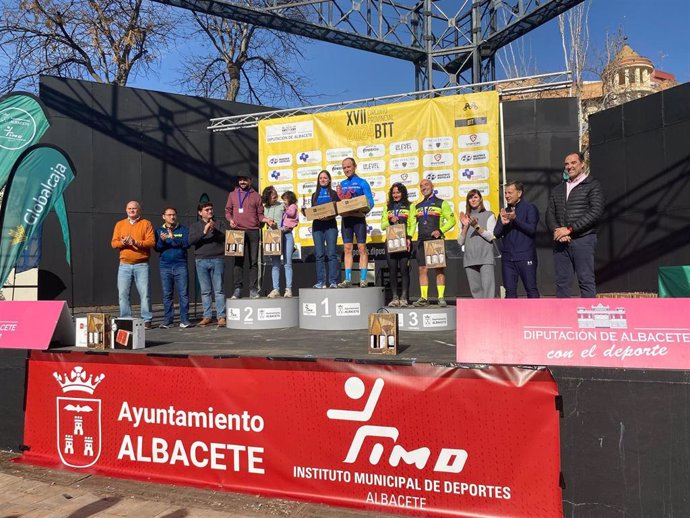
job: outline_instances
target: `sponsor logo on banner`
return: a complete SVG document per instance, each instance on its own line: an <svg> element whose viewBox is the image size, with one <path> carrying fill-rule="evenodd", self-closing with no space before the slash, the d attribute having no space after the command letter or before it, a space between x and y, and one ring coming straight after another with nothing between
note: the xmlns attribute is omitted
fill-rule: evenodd
<svg viewBox="0 0 690 518"><path fill-rule="evenodd" d="M489 160L489 155L488 150L476 150L478 151L464 152L459 153L458 157L458 161L460 165L467 165L487 163Z"/></svg>
<svg viewBox="0 0 690 518"><path fill-rule="evenodd" d="M302 306L302 314L305 316L316 316L317 314L317 304L315 303L303 303Z"/></svg>
<svg viewBox="0 0 690 518"><path fill-rule="evenodd" d="M305 164L322 163L322 155L321 151L317 150L311 151L304 151L297 153L295 157L298 164Z"/></svg>
<svg viewBox="0 0 690 518"><path fill-rule="evenodd" d="M240 308L227 308L227 311L228 319L232 321L240 321L241 319L241 313Z"/></svg>
<svg viewBox="0 0 690 518"><path fill-rule="evenodd" d="M467 194L470 190L476 189L481 193L483 197L489 195L490 188L488 183L482 182L476 183L464 183L459 185L458 190L458 195L464 199L466 198Z"/></svg>
<svg viewBox="0 0 690 518"><path fill-rule="evenodd" d="M313 121L301 121L303 122L281 124L266 126L266 143L270 144L279 142L312 139L314 135Z"/></svg>
<svg viewBox="0 0 690 518"><path fill-rule="evenodd" d="M386 176L379 175L381 176L377 176L367 177L366 179L372 189L384 187L386 185L387 181L387 180Z"/></svg>
<svg viewBox="0 0 690 518"><path fill-rule="evenodd" d="M353 303L336 303L336 308L335 315L340 317L341 316L360 316L360 303L355 302Z"/></svg>
<svg viewBox="0 0 690 518"><path fill-rule="evenodd" d="M257 319L260 321L268 321L281 320L282 316L282 312L280 307L274 308L257 308Z"/></svg>
<svg viewBox="0 0 690 518"><path fill-rule="evenodd" d="M378 173L385 172L385 160L377 160L375 161L370 161L360 162L357 166L357 173L362 174Z"/></svg>
<svg viewBox="0 0 690 518"><path fill-rule="evenodd" d="M357 158L374 158L383 157L385 154L385 145L381 144L376 144L374 145L368 145L358 146L357 151Z"/></svg>
<svg viewBox="0 0 690 518"><path fill-rule="evenodd" d="M459 169L459 181L467 181L488 180L490 172L489 167L468 167Z"/></svg>
<svg viewBox="0 0 690 518"><path fill-rule="evenodd" d="M412 202L416 202L420 197L420 192L418 188L408 188L408 199Z"/></svg>
<svg viewBox="0 0 690 518"><path fill-rule="evenodd" d="M310 167L303 167L297 169L297 178L301 180L312 180L316 181L321 170L321 166L312 166Z"/></svg>
<svg viewBox="0 0 690 518"><path fill-rule="evenodd" d="M298 183L297 191L298 190L297 194L302 195L311 194L315 191L317 183L314 181L302 182Z"/></svg>
<svg viewBox="0 0 690 518"><path fill-rule="evenodd" d="M292 161L292 154L278 154L276 155L272 155L268 156L267 162L269 167L291 166L293 162Z"/></svg>
<svg viewBox="0 0 690 518"><path fill-rule="evenodd" d="M344 159L353 157L353 148L337 148L333 149L326 149L326 162L342 162Z"/></svg>
<svg viewBox="0 0 690 518"><path fill-rule="evenodd" d="M343 168L341 163L335 163L333 164L328 164L325 169L329 171L332 177L333 178L339 176L343 176L344 174Z"/></svg>
<svg viewBox="0 0 690 518"><path fill-rule="evenodd" d="M387 200L387 193L384 191L374 191L372 192L375 204L376 205L385 204Z"/></svg>
<svg viewBox="0 0 690 518"><path fill-rule="evenodd" d="M423 139L423 151L436 151L443 150L452 149L453 145L453 138L449 136L445 136L441 137L431 137Z"/></svg>
<svg viewBox="0 0 690 518"><path fill-rule="evenodd" d="M274 181L287 181L293 179L293 169L274 169L269 172L269 177Z"/></svg>
<svg viewBox="0 0 690 518"><path fill-rule="evenodd" d="M312 237L312 229L311 225L307 226L301 225L299 228L299 235L301 239L311 239Z"/></svg>
<svg viewBox="0 0 690 518"><path fill-rule="evenodd" d="M489 145L489 137L488 133L473 133L471 134L464 134L458 136L458 147L463 148L485 147Z"/></svg>
<svg viewBox="0 0 690 518"><path fill-rule="evenodd" d="M406 172L402 173L396 173L390 175L390 183L401 183L406 186L415 185L419 184L419 176L418 172Z"/></svg>
<svg viewBox="0 0 690 518"><path fill-rule="evenodd" d="M9 107L0 111L0 148L10 150L18 150L30 144L33 140L36 134L37 126L35 119L30 113L23 109L15 107Z"/></svg>
<svg viewBox="0 0 690 518"><path fill-rule="evenodd" d="M410 153L417 153L419 148L417 140L407 140L409 141L394 142L389 144L389 153L392 155L396 155Z"/></svg>
<svg viewBox="0 0 690 518"><path fill-rule="evenodd" d="M400 435L399 429L393 426L375 426L364 424L357 429L343 462L353 465L357 460L364 444L370 445L372 441L366 441L367 438L384 439L397 443ZM385 383L384 378L377 378L374 383L361 410L339 409L331 408L326 411L327 419L349 421L356 423L367 423L372 417L382 394ZM431 447L417 447L408 448L395 444L387 460L390 466L397 468L402 460L405 465L413 465L419 470L425 469L432 455ZM444 473L461 473L468 458L468 453L465 449L449 448L441 448L439 452L433 452L435 459L433 471ZM364 382L359 377L353 376L345 381L344 390L349 399L357 401L367 392ZM377 441L372 447L372 451L370 455L363 454L362 458L368 457L370 465L377 465L384 450L384 445Z"/></svg>
<svg viewBox="0 0 690 518"><path fill-rule="evenodd" d="M445 200L449 200L453 198L453 186L434 186L434 192L437 197Z"/></svg>
<svg viewBox="0 0 690 518"><path fill-rule="evenodd" d="M441 183L452 182L454 179L454 175L453 170L449 169L440 169L438 170L432 170L424 171L423 176L424 179L427 179L435 183Z"/></svg>
<svg viewBox="0 0 690 518"><path fill-rule="evenodd" d="M95 464L100 457L102 441L101 432L102 428L101 419L101 399L78 397L57 397L57 421L56 425L58 454L63 464L75 468L86 468ZM96 388L105 377L102 373L94 378L93 374L88 375L82 366L76 365L69 374L54 372L53 375L62 390L62 394L75 393L93 395Z"/></svg>
<svg viewBox="0 0 690 518"><path fill-rule="evenodd" d="M433 154L425 154L423 157L423 167L437 167L448 166L453 164L453 153L435 153Z"/></svg>
<svg viewBox="0 0 690 518"><path fill-rule="evenodd" d="M383 235L383 231L381 230L380 219L381 216L379 214L379 219L376 221L369 222L369 218L367 216L368 228L368 234L373 237L374 236L381 236Z"/></svg>
<svg viewBox="0 0 690 518"><path fill-rule="evenodd" d="M389 166L391 171L408 170L413 170L418 169L419 160L417 156L409 156L405 157L395 158L389 160Z"/></svg>
<svg viewBox="0 0 690 518"><path fill-rule="evenodd" d="M293 190L294 187L293 184L287 183L283 183L279 184L273 184L273 186L280 197L283 193L289 190Z"/></svg>
<svg viewBox="0 0 690 518"><path fill-rule="evenodd" d="M367 221L371 220L373 222L380 222L384 209L383 207L374 207L367 215Z"/></svg>

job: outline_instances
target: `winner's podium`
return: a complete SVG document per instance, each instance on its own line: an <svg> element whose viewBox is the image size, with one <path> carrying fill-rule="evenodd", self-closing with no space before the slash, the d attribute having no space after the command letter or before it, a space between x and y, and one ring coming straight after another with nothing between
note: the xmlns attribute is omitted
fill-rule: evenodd
<svg viewBox="0 0 690 518"><path fill-rule="evenodd" d="M303 329L316 330L345 330L368 329L368 316L384 305L384 289L380 287L370 287L364 288L352 287L348 288L307 289L301 288L299 294L299 327Z"/></svg>
<svg viewBox="0 0 690 518"><path fill-rule="evenodd" d="M398 320L399 331L451 331L456 329L456 306L450 306L443 308L433 305L423 307L418 307L410 306L402 308L396 308L392 307L386 308L392 313L396 313L399 315Z"/></svg>
<svg viewBox="0 0 690 518"><path fill-rule="evenodd" d="M299 323L299 298L263 298L253 299L247 298L233 299L227 298L226 303L226 327L232 329L275 329L297 327Z"/></svg>

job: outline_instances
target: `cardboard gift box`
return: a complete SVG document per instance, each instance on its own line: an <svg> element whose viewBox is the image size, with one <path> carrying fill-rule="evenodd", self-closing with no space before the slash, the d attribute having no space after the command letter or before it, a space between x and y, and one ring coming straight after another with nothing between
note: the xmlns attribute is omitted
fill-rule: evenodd
<svg viewBox="0 0 690 518"><path fill-rule="evenodd" d="M377 354L396 355L398 342L398 313L371 313L368 320L369 334L369 354Z"/></svg>
<svg viewBox="0 0 690 518"><path fill-rule="evenodd" d="M87 321L87 317L78 317L74 319L75 321L75 347L87 347L88 345Z"/></svg>
<svg viewBox="0 0 690 518"><path fill-rule="evenodd" d="M145 347L145 329L143 319L135 318L114 318L111 331L111 342L114 349L141 349Z"/></svg>
<svg viewBox="0 0 690 518"><path fill-rule="evenodd" d="M225 256L237 256L244 257L245 231L232 230L226 230L225 247Z"/></svg>
<svg viewBox="0 0 690 518"><path fill-rule="evenodd" d="M386 246L388 253L403 252L407 251L407 245L406 226L402 224L397 224L391 225L386 229Z"/></svg>
<svg viewBox="0 0 690 518"><path fill-rule="evenodd" d="M363 216L370 211L371 207L366 196L365 195L340 200L336 204L338 214L342 216Z"/></svg>
<svg viewBox="0 0 690 518"><path fill-rule="evenodd" d="M102 350L111 347L111 315L106 313L87 313L87 347L89 348Z"/></svg>
<svg viewBox="0 0 690 518"><path fill-rule="evenodd" d="M264 233L263 246L263 254L267 256L280 256L282 252L282 232L278 229L266 229Z"/></svg>
<svg viewBox="0 0 690 518"><path fill-rule="evenodd" d="M424 242L425 267L429 268L445 268L446 266L445 241L441 239L429 240Z"/></svg>
<svg viewBox="0 0 690 518"><path fill-rule="evenodd" d="M336 211L335 202L329 202L324 204L304 208L304 215L308 221L325 219L333 217L337 215Z"/></svg>

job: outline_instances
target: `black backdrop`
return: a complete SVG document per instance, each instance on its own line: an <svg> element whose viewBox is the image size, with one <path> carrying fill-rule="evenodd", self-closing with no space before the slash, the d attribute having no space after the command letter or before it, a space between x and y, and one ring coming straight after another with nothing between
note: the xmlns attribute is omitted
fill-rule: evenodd
<svg viewBox="0 0 690 518"><path fill-rule="evenodd" d="M124 207L130 199L141 200L144 216L158 225L163 207L176 206L182 223L189 225L196 217L196 205L202 193L207 193L221 214L229 191L234 187L238 171L246 171L256 178L258 151L256 130L213 133L206 129L210 118L262 111L256 106L119 87L83 81L42 77L39 94L52 116L52 125L44 139L65 149L75 163L77 177L65 194L72 236L73 262L71 272L64 260L64 248L54 214L47 219L44 234L44 253L39 272L39 299L65 299L73 306L117 304L116 274L118 261L116 252L109 245L114 223L125 216ZM508 178L522 180L527 185L526 196L544 210L550 189L559 179L564 155L578 146L577 105L573 99L512 101L504 104L504 113ZM553 294L553 271L550 255L550 242L543 223L539 238L540 288L544 294ZM469 296L469 290L457 251L449 250L448 296ZM314 276L313 264L295 264L295 284L297 288L312 285ZM157 263L153 259L151 272L152 302L161 302ZM226 287L232 285L232 269L226 268ZM413 278L412 296L416 295L417 283Z"/></svg>
<svg viewBox="0 0 690 518"><path fill-rule="evenodd" d="M658 266L690 265L690 82L671 89L593 115L590 119L592 169L603 185L607 195L607 209L599 240L596 273L600 291L656 291Z"/></svg>

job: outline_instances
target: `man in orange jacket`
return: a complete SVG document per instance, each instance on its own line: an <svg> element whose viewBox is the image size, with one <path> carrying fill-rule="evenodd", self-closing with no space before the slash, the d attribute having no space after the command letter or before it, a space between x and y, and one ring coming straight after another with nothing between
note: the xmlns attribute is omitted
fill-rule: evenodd
<svg viewBox="0 0 690 518"><path fill-rule="evenodd" d="M117 280L119 296L120 318L131 318L130 294L132 282L135 283L141 302L141 315L147 329L151 329L151 322L153 317L149 293L149 264L150 252L155 244L154 228L151 222L141 217L141 205L136 201L129 201L126 207L127 218L117 222L114 229L111 244L114 249L118 249L120 261Z"/></svg>

